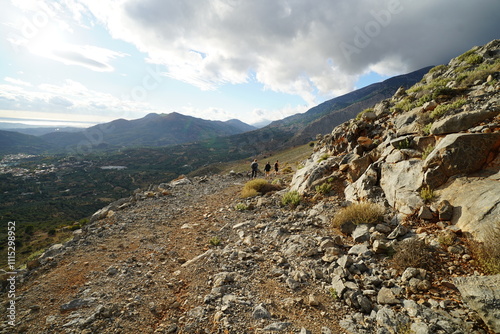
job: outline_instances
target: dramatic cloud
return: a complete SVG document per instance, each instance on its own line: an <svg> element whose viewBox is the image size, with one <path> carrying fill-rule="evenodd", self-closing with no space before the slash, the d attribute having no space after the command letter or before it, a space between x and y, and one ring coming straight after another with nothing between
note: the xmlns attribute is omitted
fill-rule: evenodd
<svg viewBox="0 0 500 334"><path fill-rule="evenodd" d="M142 116L138 111L153 112L148 104L131 100L120 99L109 94L90 89L78 82L69 80L59 85L53 85L45 84L34 87L21 87L14 84L4 85L0 85L0 104L4 110L2 110L3 116L12 118L19 117L26 114L33 118L32 112L38 112L42 111L54 115L78 115L77 119L84 117L94 117L94 121L109 121L118 118L138 118Z"/></svg>
<svg viewBox="0 0 500 334"><path fill-rule="evenodd" d="M115 3L87 0L83 2L91 14L107 26L113 36L130 42L149 55L151 62L166 65L168 76L199 86L204 89L212 89L224 83L236 84L256 80L271 90L301 95L306 101L312 101L318 95L331 96L350 91L360 75L371 71L384 75L393 75L444 62L475 45L483 44L498 37L500 5L499 0L445 0L441 1L427 0L414 1L406 0L317 0L313 1L295 0L268 1L264 0L216 0L194 1L172 0L125 0Z"/></svg>
<svg viewBox="0 0 500 334"><path fill-rule="evenodd" d="M12 71L4 73L6 84L0 87L0 108L60 113L82 113L124 118L139 117L148 112L170 112L174 110L200 117L220 119L237 117L246 121L282 118L307 109L325 100L352 91L364 75L377 79L443 63L476 45L481 45L500 37L500 0L313 0L60 0L12 0L0 13L5 39L13 50ZM237 90L250 90L244 97L248 103L239 103ZM270 103L270 92L283 100L282 105ZM176 80L184 82L203 90L188 90Z"/></svg>

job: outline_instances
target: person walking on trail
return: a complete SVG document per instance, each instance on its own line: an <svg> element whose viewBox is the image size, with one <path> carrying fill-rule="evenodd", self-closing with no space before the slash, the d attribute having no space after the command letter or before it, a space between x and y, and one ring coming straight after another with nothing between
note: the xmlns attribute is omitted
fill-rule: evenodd
<svg viewBox="0 0 500 334"><path fill-rule="evenodd" d="M277 160L274 165L275 173L275 175L278 175L279 167L279 161Z"/></svg>
<svg viewBox="0 0 500 334"><path fill-rule="evenodd" d="M251 163L251 178L255 178L257 177L258 167L257 159L253 159L255 160Z"/></svg>
<svg viewBox="0 0 500 334"><path fill-rule="evenodd" d="M264 169L265 171L266 177L269 177L271 169L271 167L270 162L266 162L268 163L266 164Z"/></svg>

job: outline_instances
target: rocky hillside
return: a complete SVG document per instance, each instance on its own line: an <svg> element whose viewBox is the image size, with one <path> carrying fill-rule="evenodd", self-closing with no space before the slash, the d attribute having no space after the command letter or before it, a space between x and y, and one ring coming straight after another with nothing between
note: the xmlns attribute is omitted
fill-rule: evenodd
<svg viewBox="0 0 500 334"><path fill-rule="evenodd" d="M498 268L498 233L489 258L497 261L497 267L486 267L475 249L480 249L479 239L488 243L498 230L500 193L499 180L500 116L499 101L500 41L493 41L430 71L420 83L378 104L319 139L310 158L294 174L277 175L272 192L242 199L240 193L248 178L235 174L180 179L139 191L98 211L83 229L75 231L71 241L53 246L16 273L15 325L3 324L2 333L353 333L480 334L500 333L500 275L486 275Z"/></svg>
<svg viewBox="0 0 500 334"><path fill-rule="evenodd" d="M482 240L489 229L497 228L500 215L499 159L498 154L500 146L500 83L500 41L496 40L483 47L472 50L452 60L449 64L436 67L427 74L420 83L407 90L401 89L390 99L385 100L359 114L357 118L334 129L331 134L321 137L315 153L293 180L292 189L302 193L312 190L316 185L325 183L330 177L345 178L348 183L345 193L347 201L368 200L382 202L407 215L419 211L421 215L437 213L437 206L426 204L420 193L426 190L442 201L448 201L455 209L450 220L456 226Z"/></svg>

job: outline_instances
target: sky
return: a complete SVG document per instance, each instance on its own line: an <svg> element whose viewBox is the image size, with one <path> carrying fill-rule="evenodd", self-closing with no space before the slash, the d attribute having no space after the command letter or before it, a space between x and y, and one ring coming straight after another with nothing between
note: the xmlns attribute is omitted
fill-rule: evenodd
<svg viewBox="0 0 500 334"><path fill-rule="evenodd" d="M442 64L473 47L500 38L500 0L178 0L2 0L2 10L0 14L0 122L17 122L40 125L88 126L121 118L136 119L151 113L178 113L211 120L239 119L249 124L280 119L306 111L317 104L389 77L410 72L426 66Z"/></svg>

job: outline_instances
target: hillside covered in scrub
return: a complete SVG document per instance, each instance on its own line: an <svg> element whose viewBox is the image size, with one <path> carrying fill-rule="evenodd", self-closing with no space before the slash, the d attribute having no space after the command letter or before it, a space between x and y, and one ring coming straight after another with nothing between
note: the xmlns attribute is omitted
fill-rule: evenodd
<svg viewBox="0 0 500 334"><path fill-rule="evenodd" d="M498 246L500 239L500 156L500 40L494 40L431 70L420 82L407 90L403 89L318 138L311 149L312 155L293 170L255 180L236 172L207 176L185 177L140 190L97 211L83 228L73 231L73 240L54 245L17 272L16 325L2 324L2 333L344 333L488 334L500 332L500 250Z"/></svg>

